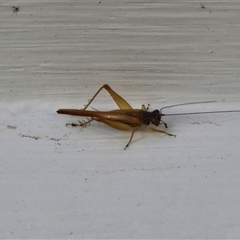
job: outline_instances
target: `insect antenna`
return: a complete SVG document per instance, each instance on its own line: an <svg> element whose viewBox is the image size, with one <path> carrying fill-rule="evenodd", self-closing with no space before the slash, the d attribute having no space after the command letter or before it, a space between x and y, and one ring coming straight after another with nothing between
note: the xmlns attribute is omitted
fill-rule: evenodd
<svg viewBox="0 0 240 240"><path fill-rule="evenodd" d="M197 104L210 103L217 102L215 101L204 101L202 102L195 102L185 103L172 105L164 107L163 106L160 110L161 113L162 109L170 108L178 106L188 105Z"/></svg>
<svg viewBox="0 0 240 240"><path fill-rule="evenodd" d="M183 113L179 113L173 114L175 113L171 114L162 114L162 116L170 116L185 115L189 115L204 114L212 114L216 113L214 114L221 113L233 113L240 112L240 110L229 110L225 111L216 111L200 112L195 112Z"/></svg>
<svg viewBox="0 0 240 240"><path fill-rule="evenodd" d="M163 116L171 116L184 115L188 115L205 114L212 114L216 113L214 114L221 113L229 113L240 112L240 110L223 110L221 111L213 111L197 112L190 112L180 113L164 114L160 114ZM179 106L195 104L212 103L217 101L205 101L203 102L193 102L189 103L177 104L169 106L167 106L160 109L160 112L162 112L162 109L163 109Z"/></svg>

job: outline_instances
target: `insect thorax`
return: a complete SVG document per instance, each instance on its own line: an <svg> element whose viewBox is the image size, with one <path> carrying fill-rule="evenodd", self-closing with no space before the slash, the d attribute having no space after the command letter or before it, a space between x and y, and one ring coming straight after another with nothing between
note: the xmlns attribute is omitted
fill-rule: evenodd
<svg viewBox="0 0 240 240"><path fill-rule="evenodd" d="M160 110L154 110L153 112L143 111L142 114L142 120L143 124L148 125L151 123L157 126L159 126L161 119L161 115L159 111Z"/></svg>

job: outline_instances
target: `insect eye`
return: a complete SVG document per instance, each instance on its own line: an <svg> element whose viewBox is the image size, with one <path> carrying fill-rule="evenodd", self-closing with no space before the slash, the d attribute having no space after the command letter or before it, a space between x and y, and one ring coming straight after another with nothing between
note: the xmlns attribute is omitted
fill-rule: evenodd
<svg viewBox="0 0 240 240"><path fill-rule="evenodd" d="M160 120L161 119L155 118L151 120L151 123L157 126L159 126Z"/></svg>

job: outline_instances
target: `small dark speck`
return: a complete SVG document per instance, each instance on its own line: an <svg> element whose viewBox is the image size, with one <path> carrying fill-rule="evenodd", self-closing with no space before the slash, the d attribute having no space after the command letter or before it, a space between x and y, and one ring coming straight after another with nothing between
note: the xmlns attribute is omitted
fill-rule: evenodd
<svg viewBox="0 0 240 240"><path fill-rule="evenodd" d="M20 8L21 7L13 6L12 7L12 12L15 13L19 12Z"/></svg>
<svg viewBox="0 0 240 240"><path fill-rule="evenodd" d="M203 3L200 3L201 8L204 9L205 9L205 7Z"/></svg>

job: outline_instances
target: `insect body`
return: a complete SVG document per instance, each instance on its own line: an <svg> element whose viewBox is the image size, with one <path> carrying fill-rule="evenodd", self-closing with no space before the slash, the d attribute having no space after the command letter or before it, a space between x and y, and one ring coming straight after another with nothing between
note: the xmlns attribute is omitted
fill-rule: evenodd
<svg viewBox="0 0 240 240"><path fill-rule="evenodd" d="M164 133L170 136L176 136L163 131L149 126L151 123L157 126L164 124L166 128L168 125L161 120L161 113L157 110L152 111L154 112L149 112L145 105L142 105L142 109L134 109L120 96L115 92L106 84L101 87L85 107L84 109L60 109L56 112L60 114L65 114L91 117L88 121L83 122L79 122L79 124L71 123L66 125L68 125L84 127L88 125L93 120L105 123L109 126L115 128L119 130L133 130L129 141L125 147L125 150L129 145L135 132L143 125L145 125L147 129L152 131ZM104 87L107 90L114 100L120 109L109 111L94 111L86 110L87 108L92 102L97 95Z"/></svg>
<svg viewBox="0 0 240 240"><path fill-rule="evenodd" d="M145 105L142 105L142 109L133 109L126 100L125 100L114 91L106 84L99 89L93 97L83 109L61 109L57 110L57 113L64 114L91 117L86 121L81 121L77 124L73 123L67 123L66 125L85 127L93 121L93 120L104 123L111 127L115 128L119 130L131 130L132 133L128 142L124 149L128 147L132 140L134 134L143 124L149 131L164 133L170 136L176 136L167 132L148 126L151 124L158 126L163 123L167 129L167 124L161 120L162 115L163 116L183 115L194 114L219 113L226 112L240 112L240 110L227 111L205 112L189 113L167 114L162 114L162 109L172 107L183 105L192 104L197 104L195 103L179 104L161 108L160 110L155 110L151 112L148 111L148 106L146 109ZM100 111L86 110L98 94L103 88L107 90L120 109L108 111ZM206 103L205 101L200 103Z"/></svg>

